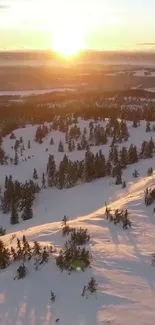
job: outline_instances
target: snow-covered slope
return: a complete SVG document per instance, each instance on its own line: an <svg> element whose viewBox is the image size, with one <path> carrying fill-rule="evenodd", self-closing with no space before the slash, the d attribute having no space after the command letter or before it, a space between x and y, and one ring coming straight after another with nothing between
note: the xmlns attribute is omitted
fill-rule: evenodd
<svg viewBox="0 0 155 325"><path fill-rule="evenodd" d="M55 188L42 190L37 196L34 207L34 218L14 226L9 225L8 215L0 215L0 224L7 228L7 234L2 238L7 245L13 244L25 234L29 242L36 240L43 244L53 243L57 249L61 248L64 242L61 232L61 220L65 214L69 217L71 226L87 228L91 235L90 248L93 258L92 267L84 272L76 272L69 275L65 270L62 274L52 259L37 272L27 263L29 271L27 277L21 280L13 281L18 264L12 265L5 270L0 272L0 325L55 325L56 318L60 318L58 324L63 325L155 325L154 307L155 303L155 270L151 265L151 255L155 249L155 217L152 206L146 208L144 204L144 190L155 183L155 174L146 178L147 169L154 165L154 158L149 160L142 160L137 164L129 166L123 173L127 184L125 189L115 185L111 184L112 179L108 177L100 179L88 184L82 184L70 189L59 190ZM49 146L51 135L50 133L41 146L33 141L36 126L28 126L24 129L19 129L14 132L18 139L22 135L26 147L27 141L31 139L32 148L24 151L24 155L34 155L33 159L22 162L17 166L0 166L0 181L3 186L5 174L12 174L14 179L24 180L32 178L33 168L37 169L39 176L45 169L49 153L54 153L57 163L63 158L63 153L57 153L58 141L63 138L64 134L57 131L52 133L55 145ZM121 226L110 223L105 218L105 201L114 210L128 208L132 225L131 229L123 230ZM128 124L130 135L129 142L124 145L134 143L139 148L143 140L149 140L151 136L155 139L155 133L145 133L145 122L137 129L133 129L130 122ZM87 284L93 275L98 284L97 298L93 295L87 299L81 296L83 286ZM8 135L4 141L4 148L9 155L14 155L10 148L14 140L10 140ZM72 159L83 159L84 151L67 153ZM141 176L137 179L132 178L132 172L137 167ZM53 305L50 300L50 290L56 293L56 300ZM110 145L101 146L105 155ZM97 152L101 147L92 147L93 151ZM81 127L84 127L86 122L81 122ZM45 151L48 146L49 152Z"/></svg>

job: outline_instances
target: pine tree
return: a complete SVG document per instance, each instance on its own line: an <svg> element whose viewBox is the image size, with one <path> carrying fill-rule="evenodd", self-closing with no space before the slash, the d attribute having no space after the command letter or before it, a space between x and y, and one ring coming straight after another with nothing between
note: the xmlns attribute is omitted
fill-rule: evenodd
<svg viewBox="0 0 155 325"><path fill-rule="evenodd" d="M24 261L26 260L30 260L32 257L31 248L27 240L25 235L23 235L22 242L23 245L22 250L23 259Z"/></svg>
<svg viewBox="0 0 155 325"><path fill-rule="evenodd" d="M0 236L4 236L6 233L6 229L1 226L0 229Z"/></svg>
<svg viewBox="0 0 155 325"><path fill-rule="evenodd" d="M47 263L49 259L49 253L46 248L45 246L41 255L41 260L40 264Z"/></svg>
<svg viewBox="0 0 155 325"><path fill-rule="evenodd" d="M2 240L0 240L0 269L4 269L8 267L10 263L10 253L8 248L6 248Z"/></svg>
<svg viewBox="0 0 155 325"><path fill-rule="evenodd" d="M33 217L32 202L33 201L29 201L28 197L26 200L24 209L21 217L22 217L23 220L28 220L32 218Z"/></svg>
<svg viewBox="0 0 155 325"><path fill-rule="evenodd" d="M64 215L64 216L61 222L62 227L68 226L67 225L67 221L68 223L69 218Z"/></svg>
<svg viewBox="0 0 155 325"><path fill-rule="evenodd" d="M133 173L133 177L136 178L140 175L139 174L137 170L135 169Z"/></svg>
<svg viewBox="0 0 155 325"><path fill-rule="evenodd" d="M42 187L45 188L46 188L46 184L45 175L43 172L42 177Z"/></svg>
<svg viewBox="0 0 155 325"><path fill-rule="evenodd" d="M94 178L95 180L95 172L96 174L95 167L95 158L92 152L91 153L89 149L88 149L85 154L84 169L83 174L84 172L83 177L84 181L89 182L93 180Z"/></svg>
<svg viewBox="0 0 155 325"><path fill-rule="evenodd" d="M10 136L10 139L16 139L16 137L14 133L12 132Z"/></svg>
<svg viewBox="0 0 155 325"><path fill-rule="evenodd" d="M84 284L83 290L81 295L84 297L86 293L87 288L86 287Z"/></svg>
<svg viewBox="0 0 155 325"><path fill-rule="evenodd" d="M33 175L33 179L37 180L38 178L38 176L36 168L34 168Z"/></svg>
<svg viewBox="0 0 155 325"><path fill-rule="evenodd" d="M19 140L16 140L14 147L14 150L17 151L19 147L20 143Z"/></svg>
<svg viewBox="0 0 155 325"><path fill-rule="evenodd" d="M109 160L108 160L105 166L105 171L107 176L110 176L112 171L112 166Z"/></svg>
<svg viewBox="0 0 155 325"><path fill-rule="evenodd" d="M123 189L126 188L126 182L124 180L122 183L122 187Z"/></svg>
<svg viewBox="0 0 155 325"><path fill-rule="evenodd" d="M58 150L60 152L64 152L64 147L62 142L61 139L59 143Z"/></svg>
<svg viewBox="0 0 155 325"><path fill-rule="evenodd" d="M50 300L53 302L55 302L56 297L54 293L54 292L51 291L51 296Z"/></svg>
<svg viewBox="0 0 155 325"><path fill-rule="evenodd" d="M25 266L23 262L22 265L20 265L16 272L16 277L13 279L21 279L25 277L28 271L26 266Z"/></svg>
<svg viewBox="0 0 155 325"><path fill-rule="evenodd" d="M69 152L72 152L73 148L72 147L72 142L71 137L68 142L68 148Z"/></svg>
<svg viewBox="0 0 155 325"><path fill-rule="evenodd" d="M126 167L128 163L128 155L127 148L126 147L122 147L122 148L119 154L120 158L120 163L122 168L126 168Z"/></svg>
<svg viewBox="0 0 155 325"><path fill-rule="evenodd" d="M72 151L76 150L75 149L75 143L73 139L72 141Z"/></svg>
<svg viewBox="0 0 155 325"><path fill-rule="evenodd" d="M41 260L42 249L40 245L37 241L34 242L33 251L33 256L35 261L34 266L35 264L35 269L38 270Z"/></svg>
<svg viewBox="0 0 155 325"><path fill-rule="evenodd" d="M19 161L18 154L16 150L15 152L14 165L18 165Z"/></svg>
<svg viewBox="0 0 155 325"><path fill-rule="evenodd" d="M68 142L68 132L66 130L65 139L66 145Z"/></svg>
<svg viewBox="0 0 155 325"><path fill-rule="evenodd" d="M21 136L19 142L22 143L23 143L23 138Z"/></svg>
<svg viewBox="0 0 155 325"><path fill-rule="evenodd" d="M137 150L136 146L133 146L133 144L131 144L129 149L128 152L128 163L131 164L138 162L138 157Z"/></svg>
<svg viewBox="0 0 155 325"><path fill-rule="evenodd" d="M47 166L48 182L48 186L52 187L55 183L55 182L56 166L54 158L54 155L50 155L48 161Z"/></svg>
<svg viewBox="0 0 155 325"><path fill-rule="evenodd" d="M122 176L120 172L117 176L116 174L116 179L115 184L118 185L122 184Z"/></svg>
<svg viewBox="0 0 155 325"><path fill-rule="evenodd" d="M117 165L118 163L118 153L117 146L114 146L113 155L113 161L114 165Z"/></svg>
<svg viewBox="0 0 155 325"><path fill-rule="evenodd" d="M31 144L29 139L28 141L28 149L32 148L31 147Z"/></svg>
<svg viewBox="0 0 155 325"><path fill-rule="evenodd" d="M7 189L8 185L8 178L6 174L5 181L5 189Z"/></svg>
<svg viewBox="0 0 155 325"><path fill-rule="evenodd" d="M151 131L150 122L147 122L146 125L146 132L150 132Z"/></svg>
<svg viewBox="0 0 155 325"><path fill-rule="evenodd" d="M97 290L98 285L96 281L92 276L91 279L88 284L87 289L91 294L96 292Z"/></svg>
<svg viewBox="0 0 155 325"><path fill-rule="evenodd" d="M133 127L136 128L138 127L138 120L136 118L133 122Z"/></svg>
<svg viewBox="0 0 155 325"><path fill-rule="evenodd" d="M53 145L54 143L54 141L52 137L51 136L50 145Z"/></svg>
<svg viewBox="0 0 155 325"><path fill-rule="evenodd" d="M153 168L151 166L149 169L148 167L147 175L150 176L151 176L153 172Z"/></svg>
<svg viewBox="0 0 155 325"><path fill-rule="evenodd" d="M13 225L20 223L19 222L18 212L16 207L15 204L12 204L11 214L10 223Z"/></svg>

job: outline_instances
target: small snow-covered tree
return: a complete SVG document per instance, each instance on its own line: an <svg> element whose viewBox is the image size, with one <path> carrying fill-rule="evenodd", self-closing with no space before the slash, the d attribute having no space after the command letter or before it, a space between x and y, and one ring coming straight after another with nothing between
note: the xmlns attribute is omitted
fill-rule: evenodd
<svg viewBox="0 0 155 325"><path fill-rule="evenodd" d="M34 168L33 175L33 179L37 180L38 178L38 176L36 168Z"/></svg>
<svg viewBox="0 0 155 325"><path fill-rule="evenodd" d="M11 214L10 223L13 225L20 223L19 222L18 212L15 204L12 204Z"/></svg>
<svg viewBox="0 0 155 325"><path fill-rule="evenodd" d="M64 147L62 142L61 139L59 143L58 150L60 152L64 152Z"/></svg>

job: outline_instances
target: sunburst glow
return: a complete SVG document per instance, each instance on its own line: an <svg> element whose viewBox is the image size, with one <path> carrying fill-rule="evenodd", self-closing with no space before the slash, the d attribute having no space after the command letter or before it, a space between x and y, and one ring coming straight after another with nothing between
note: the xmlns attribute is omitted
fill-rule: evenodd
<svg viewBox="0 0 155 325"><path fill-rule="evenodd" d="M71 31L71 29L67 28L60 30L54 32L53 40L52 45L53 49L60 54L64 56L72 56L79 52L82 49L83 45L82 38L78 30Z"/></svg>

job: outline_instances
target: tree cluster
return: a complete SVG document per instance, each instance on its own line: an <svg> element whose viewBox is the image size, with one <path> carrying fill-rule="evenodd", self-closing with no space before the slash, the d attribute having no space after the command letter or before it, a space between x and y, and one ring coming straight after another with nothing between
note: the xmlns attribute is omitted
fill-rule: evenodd
<svg viewBox="0 0 155 325"><path fill-rule="evenodd" d="M111 212L111 209L106 206L106 212L105 210L106 219L110 221L111 222L113 222L116 226L119 222L122 225L123 229L128 229L126 228L131 227L131 221L129 219L129 215L128 210L120 210L116 209L114 213Z"/></svg>
<svg viewBox="0 0 155 325"><path fill-rule="evenodd" d="M39 243L36 240L31 247L25 236L24 234L21 241L18 237L17 240L16 248L15 249L12 245L10 249L4 244L2 240L0 240L0 269L4 269L8 267L11 264L18 261L22 261L22 264L17 271L17 278L22 278L23 276L22 275L24 271L24 263L28 261L32 260L36 270L37 270L39 266L43 264L48 262L50 254L53 253L53 248L52 246L46 247L46 246L42 248Z"/></svg>
<svg viewBox="0 0 155 325"><path fill-rule="evenodd" d="M86 248L82 246L88 243L90 239L90 235L88 233L87 229L85 229L79 228L81 229L70 228L68 224L68 219L65 215L62 221L62 232L64 236L64 228L66 230L67 228L67 232L65 232L66 235L69 235L71 233L70 239L65 243L64 248L60 250L59 254L56 258L56 263L59 268L60 268L62 272L65 268L66 269L70 272L76 269L74 267L76 264L80 266L82 270L83 270L89 266L91 261L91 256L90 252Z"/></svg>
<svg viewBox="0 0 155 325"><path fill-rule="evenodd" d="M33 216L33 212L32 207L35 196L40 190L40 189L37 183L34 183L31 179L28 183L27 181L23 184L16 180L14 181L13 182L12 177L11 174L8 178L6 175L5 182L5 187L4 192L1 196L1 208L4 214L11 213L10 223L15 224L19 222L19 212L21 212L21 216L23 220L27 220L32 218Z"/></svg>

